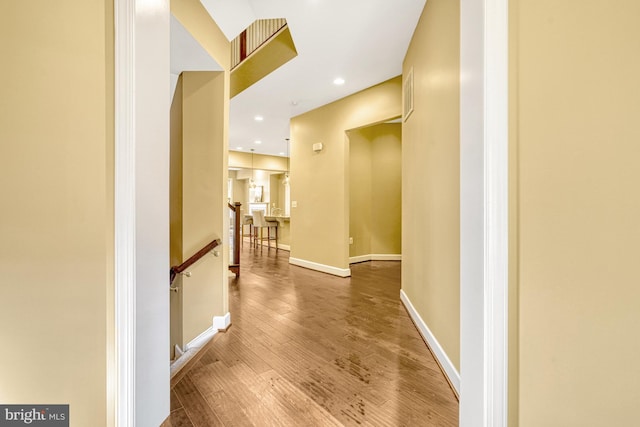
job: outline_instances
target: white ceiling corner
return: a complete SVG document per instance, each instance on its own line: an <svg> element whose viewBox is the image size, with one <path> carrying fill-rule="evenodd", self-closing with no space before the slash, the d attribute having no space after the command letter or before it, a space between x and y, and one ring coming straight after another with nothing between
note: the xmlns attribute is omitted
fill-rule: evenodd
<svg viewBox="0 0 640 427"><path fill-rule="evenodd" d="M250 0L201 0L202 4L220 28L230 42L239 35L239 34L258 18L257 18Z"/></svg>
<svg viewBox="0 0 640 427"><path fill-rule="evenodd" d="M184 71L222 71L223 69L193 37L185 27L171 14L170 31L170 74L178 75Z"/></svg>

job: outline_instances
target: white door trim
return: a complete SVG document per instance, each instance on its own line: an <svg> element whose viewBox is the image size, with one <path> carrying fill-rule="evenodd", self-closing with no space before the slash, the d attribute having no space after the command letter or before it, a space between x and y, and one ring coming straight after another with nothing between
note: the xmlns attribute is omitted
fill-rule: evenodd
<svg viewBox="0 0 640 427"><path fill-rule="evenodd" d="M115 338L116 351L114 388L115 396L115 418L116 426L135 426L135 372L136 290L135 178L135 78L135 0L114 0L115 53L115 150L114 166L115 184L114 194L115 202Z"/></svg>
<svg viewBox="0 0 640 427"><path fill-rule="evenodd" d="M461 0L461 96L460 103L461 177L461 381L460 426L507 427L507 402L508 251L508 0Z"/></svg>

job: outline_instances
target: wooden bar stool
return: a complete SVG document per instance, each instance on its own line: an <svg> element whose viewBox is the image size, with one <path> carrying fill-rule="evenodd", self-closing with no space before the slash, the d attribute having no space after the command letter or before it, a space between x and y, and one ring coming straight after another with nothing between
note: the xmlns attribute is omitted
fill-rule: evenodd
<svg viewBox="0 0 640 427"><path fill-rule="evenodd" d="M270 249L270 243L273 239L275 242L275 247L278 251L278 221L266 221L264 216L264 212L260 211L255 211L253 215L254 243L257 245L258 241L262 248L262 241L267 240L268 249ZM272 238L271 233L271 229L275 229L275 234ZM268 235L264 238L264 231L265 227Z"/></svg>
<svg viewBox="0 0 640 427"><path fill-rule="evenodd" d="M249 242L250 246L253 242L252 240L253 236L253 219L251 215L244 215L241 227L242 228L241 233L241 241L243 245L244 239L244 238L248 236L249 238ZM249 233L245 235L244 229L245 231L245 226L249 226Z"/></svg>

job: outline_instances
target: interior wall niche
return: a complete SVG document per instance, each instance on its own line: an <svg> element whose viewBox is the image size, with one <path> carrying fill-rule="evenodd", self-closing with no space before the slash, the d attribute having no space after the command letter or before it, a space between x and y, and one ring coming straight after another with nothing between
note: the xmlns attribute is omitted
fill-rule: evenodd
<svg viewBox="0 0 640 427"><path fill-rule="evenodd" d="M402 152L401 141L401 123L384 123L353 130L347 132L349 143L349 231L350 243L349 254L351 262L377 258L371 255L390 255L399 257L401 253L401 196L402 192L401 175Z"/></svg>

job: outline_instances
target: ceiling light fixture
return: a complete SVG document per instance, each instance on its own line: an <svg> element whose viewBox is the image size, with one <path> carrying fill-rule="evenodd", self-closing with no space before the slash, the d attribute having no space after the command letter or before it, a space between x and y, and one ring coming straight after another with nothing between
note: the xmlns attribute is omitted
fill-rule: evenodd
<svg viewBox="0 0 640 427"><path fill-rule="evenodd" d="M237 150L243 150L243 147L237 147Z"/></svg>
<svg viewBox="0 0 640 427"><path fill-rule="evenodd" d="M264 117L259 115L258 115L254 117L255 121L259 121L260 122L264 120Z"/></svg>
<svg viewBox="0 0 640 427"><path fill-rule="evenodd" d="M260 144L263 142L259 140L257 140L253 142L255 142L255 144Z"/></svg>
<svg viewBox="0 0 640 427"><path fill-rule="evenodd" d="M334 79L333 83L336 85L342 85L346 82L345 81L343 78L337 77L339 78Z"/></svg>

